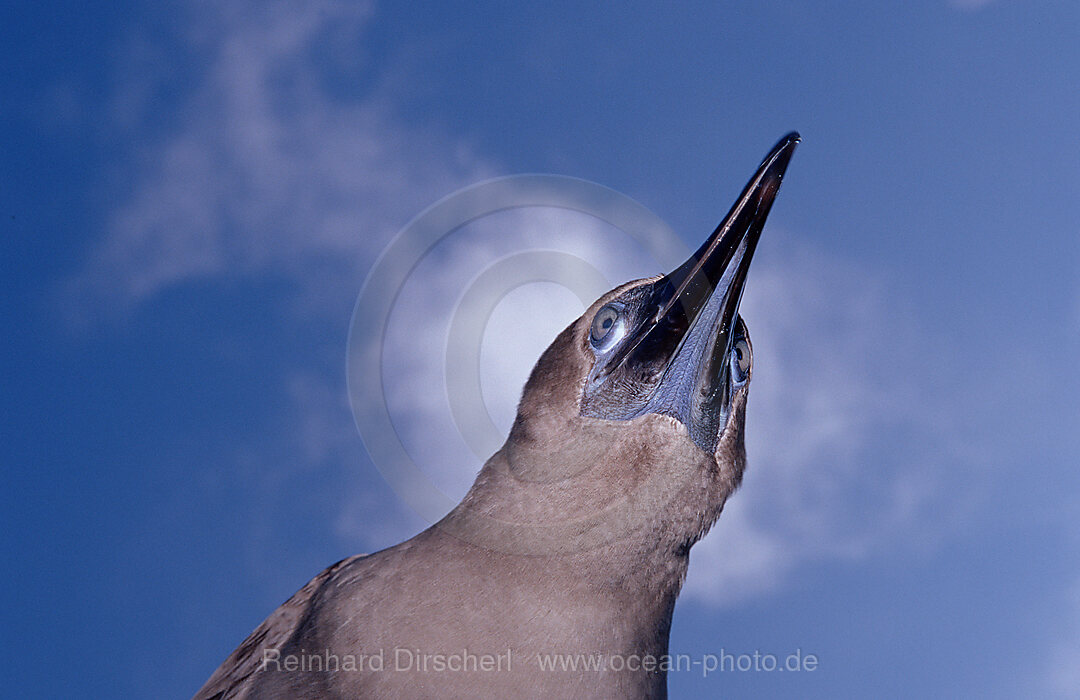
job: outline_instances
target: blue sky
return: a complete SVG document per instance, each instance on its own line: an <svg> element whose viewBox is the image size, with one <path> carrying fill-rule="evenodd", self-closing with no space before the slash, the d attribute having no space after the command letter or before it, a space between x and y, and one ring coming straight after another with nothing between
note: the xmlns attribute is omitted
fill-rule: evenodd
<svg viewBox="0 0 1080 700"><path fill-rule="evenodd" d="M330 562L401 541L425 525L381 479L351 421L344 370L350 314L366 274L393 235L427 206L460 188L500 174L557 173L597 182L642 202L690 246L710 231L771 144L792 128L804 134L755 261L743 306L757 357L748 419L750 472L713 533L696 547L672 632L672 651L691 653L813 652L821 661L813 673L672 673L673 696L1073 697L1080 686L1080 409L1080 138L1080 9L1074 1L926 0L904 3L766 1L678 10L642 6L387 4L218 2L13 4L0 11L0 206L4 359L3 633L11 694L41 697L188 697L264 615ZM403 290L386 338L393 355L383 379L400 389L393 416L410 451L446 493L459 495L478 466L449 436L438 351L454 298L485 265L520 248L560 248L590 261L614 282L657 271L640 249L581 220L557 220L558 237L526 216L480 223L436 249ZM516 290L494 313L484 339L485 391L495 424L504 428L530 360L581 307L568 291L541 284Z"/></svg>

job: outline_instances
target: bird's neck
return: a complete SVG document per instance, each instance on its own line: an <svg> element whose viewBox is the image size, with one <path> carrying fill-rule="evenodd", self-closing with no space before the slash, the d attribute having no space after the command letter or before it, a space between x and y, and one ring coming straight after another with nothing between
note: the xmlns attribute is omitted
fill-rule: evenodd
<svg viewBox="0 0 1080 700"><path fill-rule="evenodd" d="M465 499L435 529L486 553L486 557L518 560L520 566L532 569L541 577L547 571L566 576L586 594L614 597L629 594L656 602L661 609L673 604L686 573L688 554L685 537L672 524L678 507L665 502L657 483L666 480L650 478L623 492L616 492L579 471L597 457L587 454L581 464L559 464L556 470L558 478L553 478L550 456L539 466L535 455L509 455L505 447L488 460Z"/></svg>
<svg viewBox="0 0 1080 700"><path fill-rule="evenodd" d="M497 576L498 581L514 581L513 608L499 614L509 616L505 623L517 626L516 619L529 630L523 645L528 652L620 655L624 657L650 655L657 658L667 654L673 608L687 568L687 557L662 553L616 541L575 551L564 546L559 552L539 553L539 548L551 544L546 537L526 539L518 529L515 534L526 547L516 548L508 541L489 537L491 530L479 538L472 535L477 522L459 508L425 533L445 557L448 550L456 560L475 562L469 568L475 572L477 588L484 586L479 580L496 572L513 572L508 576ZM520 550L531 546L531 554Z"/></svg>

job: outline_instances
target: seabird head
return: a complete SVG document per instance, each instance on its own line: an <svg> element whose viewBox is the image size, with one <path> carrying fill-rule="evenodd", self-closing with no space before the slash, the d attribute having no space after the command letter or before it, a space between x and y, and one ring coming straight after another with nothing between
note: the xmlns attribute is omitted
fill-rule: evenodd
<svg viewBox="0 0 1080 700"><path fill-rule="evenodd" d="M657 545L656 533L677 551L684 551L706 532L741 479L745 463L743 428L747 393L752 371L752 351L748 331L738 309L751 258L799 136L791 132L772 149L716 230L688 260L668 274L624 284L605 294L557 337L538 361L524 389L517 417L506 444L488 463L459 510L485 514L474 532L502 523L504 539L532 551L584 547L639 532L642 546Z"/></svg>
<svg viewBox="0 0 1080 700"><path fill-rule="evenodd" d="M580 412L584 416L625 422L649 413L671 416L682 424L695 444L707 453L714 453L722 433L728 428L735 398L746 393L752 371L752 352L747 327L737 312L751 259L768 214L799 138L797 133L787 135L770 152L720 225L698 250L677 269L658 278L628 284L607 294L589 323L588 350L594 357L583 391Z"/></svg>

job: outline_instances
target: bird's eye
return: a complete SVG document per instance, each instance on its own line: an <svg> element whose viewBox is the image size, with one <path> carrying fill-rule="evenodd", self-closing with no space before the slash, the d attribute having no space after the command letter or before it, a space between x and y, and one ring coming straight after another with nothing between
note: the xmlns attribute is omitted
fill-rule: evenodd
<svg viewBox="0 0 1080 700"><path fill-rule="evenodd" d="M731 356L731 369L733 382L737 384L746 381L752 363L751 352L749 345L745 338L739 338L733 345Z"/></svg>
<svg viewBox="0 0 1080 700"><path fill-rule="evenodd" d="M598 346L612 340L617 339L622 324L620 311L616 306L606 305L599 310L592 323L590 336L593 344Z"/></svg>

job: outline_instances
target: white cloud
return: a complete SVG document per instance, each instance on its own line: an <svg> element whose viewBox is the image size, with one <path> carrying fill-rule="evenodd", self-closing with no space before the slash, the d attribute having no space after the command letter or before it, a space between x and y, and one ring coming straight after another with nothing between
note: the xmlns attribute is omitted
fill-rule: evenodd
<svg viewBox="0 0 1080 700"><path fill-rule="evenodd" d="M136 163L131 193L110 215L107 234L82 275L74 282L70 300L88 297L95 308L136 305L172 285L207 276L232 276L269 272L291 278L309 295L343 291L334 284L353 285L389 236L422 207L445 192L490 174L493 170L465 144L423 128L404 127L377 93L358 98L333 94L322 82L327 56L355 61L369 11L368 4L335 1L254 3L238 0L194 5L192 26L183 34L189 50L207 65L191 92L174 108L179 126L163 138L155 136L161 128L140 107L155 94L150 87L168 67L161 61L133 60L120 79L117 114Z"/></svg>
<svg viewBox="0 0 1080 700"><path fill-rule="evenodd" d="M509 256L528 252L557 251L591 263L605 279L580 300L570 291L550 283L538 283L516 289L501 300L487 322L479 361L482 395L487 407L471 406L463 430L482 435L490 417L497 429L493 449L498 447L513 419L521 389L542 349L598 295L619 282L653 273L657 266L639 246L611 226L588 215L560 209L534 208L499 212L477 220L448 236L418 265L398 296L383 345L385 376L390 412L407 449L432 480L455 501L463 496L484 459L472 453L452 419L445 375L447 340L454 313L480 273ZM518 279L507 279L502 291L510 291ZM544 277L544 268L531 267L536 277ZM583 279L578 288L590 288Z"/></svg>
<svg viewBox="0 0 1080 700"><path fill-rule="evenodd" d="M342 346L329 358L319 354L327 339L344 339L348 314L363 274L390 237L423 207L450 191L493 174L496 167L435 124L404 124L379 88L383 76L362 65L371 4L337 0L226 0L183 4L165 49L152 39L135 35L118 52L111 127L127 148L117 155L119 176L104 179L112 206L100 241L91 250L82 270L59 294L69 320L77 327L148 304L165 291L205 279L235 281L262 276L288 282L297 297L281 315L281 332L319 329L312 354L280 376L267 378L268 402L281 395L280 424L296 428L287 439L270 434L261 444L236 444L209 472L231 465L234 475L252 487L237 489L237 512L248 513L246 558L257 571L289 540L282 515L292 488L304 487L307 500L324 503L332 521L328 526L351 543L388 545L390 532L408 534L417 521L399 508L369 501L367 474L357 475L363 457L341 382ZM373 87L333 86L328 74L343 65ZM354 527L361 512L368 515L360 536ZM225 477L208 481L230 489L233 482ZM342 505L346 489L356 497Z"/></svg>

